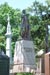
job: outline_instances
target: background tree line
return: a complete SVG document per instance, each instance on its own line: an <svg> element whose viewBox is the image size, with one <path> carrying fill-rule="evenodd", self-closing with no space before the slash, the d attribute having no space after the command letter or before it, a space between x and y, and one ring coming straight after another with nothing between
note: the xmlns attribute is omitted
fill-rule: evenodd
<svg viewBox="0 0 50 75"><path fill-rule="evenodd" d="M26 10L27 13L29 13L29 23L31 28L30 31L32 39L34 43L34 47L36 52L42 49L44 49L44 51L46 47L45 43L46 31L46 24L50 24L50 16L48 16L48 13L50 13L50 6L47 2L47 5L44 5L36 1L32 3L32 6L28 7ZM5 35L7 26L7 14L11 15L10 16L10 21L12 32L12 41L11 46L12 54L13 56L15 45L15 43L20 35L20 31L21 19L21 15L22 13L20 9L14 9L11 7L6 3L5 3L1 5L0 6L0 50L2 50L6 51L6 39ZM46 14L43 18L43 13L46 13L47 15Z"/></svg>

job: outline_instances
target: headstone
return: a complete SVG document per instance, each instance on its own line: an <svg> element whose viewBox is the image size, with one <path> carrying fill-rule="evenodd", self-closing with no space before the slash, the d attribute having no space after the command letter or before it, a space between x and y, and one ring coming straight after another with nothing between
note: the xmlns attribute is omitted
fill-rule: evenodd
<svg viewBox="0 0 50 75"><path fill-rule="evenodd" d="M50 52L49 52L45 54L45 75L50 75Z"/></svg>
<svg viewBox="0 0 50 75"><path fill-rule="evenodd" d="M7 56L2 52L0 52L0 75L9 75L9 57Z"/></svg>

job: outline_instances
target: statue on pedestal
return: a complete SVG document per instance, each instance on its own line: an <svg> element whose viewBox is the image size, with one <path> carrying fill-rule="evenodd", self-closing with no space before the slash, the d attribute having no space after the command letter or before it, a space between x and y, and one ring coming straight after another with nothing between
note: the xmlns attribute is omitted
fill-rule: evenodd
<svg viewBox="0 0 50 75"><path fill-rule="evenodd" d="M33 41L30 40L30 27L29 23L28 14L27 15L25 10L23 10L22 13L21 19L22 17L21 30L20 32L21 36L20 34L21 38L19 36L19 40L17 41L16 41L14 53L14 62L13 69L13 73L24 72L31 72L32 70L32 73L35 68L35 57L34 46Z"/></svg>
<svg viewBox="0 0 50 75"><path fill-rule="evenodd" d="M22 11L22 17L21 15L22 20L21 29L21 37L25 40L30 40L30 28L29 24L28 13L27 15L25 10Z"/></svg>

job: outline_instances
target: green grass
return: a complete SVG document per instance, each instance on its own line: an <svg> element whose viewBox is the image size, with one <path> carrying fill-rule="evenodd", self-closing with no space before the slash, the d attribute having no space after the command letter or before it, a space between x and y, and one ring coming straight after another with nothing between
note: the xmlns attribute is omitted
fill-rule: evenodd
<svg viewBox="0 0 50 75"><path fill-rule="evenodd" d="M15 75L34 75L31 73L18 73Z"/></svg>

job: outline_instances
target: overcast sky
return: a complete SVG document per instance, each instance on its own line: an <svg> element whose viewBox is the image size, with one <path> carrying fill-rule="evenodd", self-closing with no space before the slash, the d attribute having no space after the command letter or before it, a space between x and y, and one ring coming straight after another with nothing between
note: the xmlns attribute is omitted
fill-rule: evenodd
<svg viewBox="0 0 50 75"><path fill-rule="evenodd" d="M17 8L21 9L22 10L32 5L32 1L33 3L35 0L4 0L0 0L0 4L4 4L6 2L12 7L16 9ZM39 1L43 3L46 1L44 0L36 0L37 1Z"/></svg>

